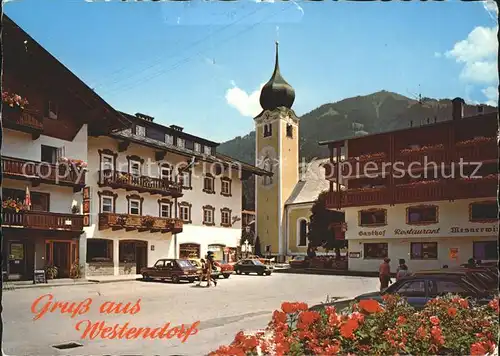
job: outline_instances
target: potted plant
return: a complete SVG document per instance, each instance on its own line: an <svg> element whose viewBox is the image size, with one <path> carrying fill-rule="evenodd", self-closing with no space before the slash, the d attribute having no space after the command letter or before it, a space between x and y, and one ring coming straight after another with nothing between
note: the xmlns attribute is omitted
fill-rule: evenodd
<svg viewBox="0 0 500 356"><path fill-rule="evenodd" d="M416 152L423 152L437 150L444 149L444 145L442 144L438 144L434 145L428 145L420 147L411 148L403 149L399 152L402 154L410 154Z"/></svg>
<svg viewBox="0 0 500 356"><path fill-rule="evenodd" d="M2 92L2 102L6 104L10 107L13 108L17 108L24 109L25 106L29 104L28 99L24 98L17 94L13 94L8 92L9 91L6 91Z"/></svg>
<svg viewBox="0 0 500 356"><path fill-rule="evenodd" d="M130 174L126 173L120 173L117 178L117 182L120 183L127 183L129 182L131 177Z"/></svg>
<svg viewBox="0 0 500 356"><path fill-rule="evenodd" d="M85 168L87 167L87 163L85 161L77 159L73 159L65 157L58 158L60 162L68 164L69 166L73 166L77 168L78 169Z"/></svg>
<svg viewBox="0 0 500 356"><path fill-rule="evenodd" d="M469 146L486 142L492 141L495 138L493 137L489 137L479 136L481 137L476 137L472 139L461 141L457 142L457 146Z"/></svg>
<svg viewBox="0 0 500 356"><path fill-rule="evenodd" d="M121 215L117 217L116 224L123 226L125 225L128 219L128 216L125 215Z"/></svg>
<svg viewBox="0 0 500 356"><path fill-rule="evenodd" d="M141 222L142 225L146 227L152 227L155 221L154 217L147 215L149 216L146 216L142 217Z"/></svg>
<svg viewBox="0 0 500 356"><path fill-rule="evenodd" d="M58 267L50 263L45 267L45 271L48 279L53 279L57 278L58 274Z"/></svg>
<svg viewBox="0 0 500 356"><path fill-rule="evenodd" d="M81 268L79 264L79 260L77 258L72 265L70 271L70 276L72 279L76 279L81 278Z"/></svg>
<svg viewBox="0 0 500 356"><path fill-rule="evenodd" d="M22 211L26 210L26 206L20 201L16 199L10 198L6 199L2 203L3 210L18 213Z"/></svg>

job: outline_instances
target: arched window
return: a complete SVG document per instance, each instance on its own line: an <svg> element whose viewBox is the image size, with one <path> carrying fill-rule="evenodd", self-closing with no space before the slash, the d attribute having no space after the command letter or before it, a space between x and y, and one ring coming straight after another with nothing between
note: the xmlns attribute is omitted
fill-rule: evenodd
<svg viewBox="0 0 500 356"><path fill-rule="evenodd" d="M297 246L306 246L307 244L308 223L306 219L300 218L297 222Z"/></svg>

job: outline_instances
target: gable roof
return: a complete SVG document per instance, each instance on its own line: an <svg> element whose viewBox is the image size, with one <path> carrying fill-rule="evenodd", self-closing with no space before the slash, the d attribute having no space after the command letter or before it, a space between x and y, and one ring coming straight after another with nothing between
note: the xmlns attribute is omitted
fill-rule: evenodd
<svg viewBox="0 0 500 356"><path fill-rule="evenodd" d="M2 24L3 28L2 33L4 68L13 73L12 77L26 78L26 73L30 74L29 79L43 83L55 82L59 90L64 91L82 103L88 110L81 113L81 116L89 126L89 130L97 134L109 132L131 126L130 121L120 114L57 59L44 48L11 19L3 13ZM36 71L33 67L32 63L36 63ZM29 58L29 60L21 60L24 58ZM29 57L25 56L28 52Z"/></svg>
<svg viewBox="0 0 500 356"><path fill-rule="evenodd" d="M299 180L295 186L290 196L285 203L285 205L308 203L313 203L318 197L320 193L329 190L329 182L325 177L325 170L322 165L329 162L329 158L325 159L316 159L303 166L301 172L299 172ZM335 191L335 184L334 189Z"/></svg>

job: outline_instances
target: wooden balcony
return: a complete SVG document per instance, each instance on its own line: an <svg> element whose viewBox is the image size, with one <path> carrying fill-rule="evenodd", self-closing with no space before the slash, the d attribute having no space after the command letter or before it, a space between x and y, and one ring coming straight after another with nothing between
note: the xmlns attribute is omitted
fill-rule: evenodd
<svg viewBox="0 0 500 356"><path fill-rule="evenodd" d="M85 180L86 172L82 169L79 170L71 165L59 164L52 164L45 162L39 162L7 157L2 157L2 171L5 178L25 180L30 180L33 186L37 186L41 183L52 184L67 186L72 186L76 192L80 190L85 186Z"/></svg>
<svg viewBox="0 0 500 356"><path fill-rule="evenodd" d="M498 178L484 177L486 178L470 179L459 179L455 180L454 185L454 198L457 199L480 198L493 197L497 197L498 183Z"/></svg>
<svg viewBox="0 0 500 356"><path fill-rule="evenodd" d="M99 230L111 229L114 230L137 231L141 232L148 231L152 233L158 232L165 233L171 232L174 233L181 233L183 229L183 222L178 219L154 217L154 221L150 224L144 223L144 216L125 214L103 213L99 213Z"/></svg>
<svg viewBox="0 0 500 356"><path fill-rule="evenodd" d="M31 211L21 211L17 213L13 211L4 210L2 214L2 227L11 227L42 230L55 230L79 232L83 232L83 215L69 214L47 212Z"/></svg>
<svg viewBox="0 0 500 356"><path fill-rule="evenodd" d="M498 158L498 148L496 139L493 138L488 141L464 143L457 143L455 153L455 161L459 162L461 157L464 162L475 162L496 161Z"/></svg>
<svg viewBox="0 0 500 356"><path fill-rule="evenodd" d="M451 185L445 180L434 180L436 181L431 181L415 183L399 184L394 187L394 203L420 202L429 201L437 201L451 199L450 189Z"/></svg>
<svg viewBox="0 0 500 356"><path fill-rule="evenodd" d="M387 204L389 198L388 189L384 187L385 188L373 188L353 189L349 189L342 192L343 196L343 205L348 206L361 206L372 205Z"/></svg>
<svg viewBox="0 0 500 356"><path fill-rule="evenodd" d="M173 182L165 179L140 175L134 175L124 172L109 170L105 170L103 171L99 171L99 186L108 186L115 189L121 188L128 191L147 192L151 194L159 194L165 196L179 197L182 196L182 190L179 184Z"/></svg>
<svg viewBox="0 0 500 356"><path fill-rule="evenodd" d="M3 125L8 128L29 133L32 133L33 139L37 139L43 131L44 128L42 115L38 112L34 110L26 109L21 109L18 107L13 108L5 104L4 103L2 115Z"/></svg>
<svg viewBox="0 0 500 356"><path fill-rule="evenodd" d="M437 148L433 149L418 151L412 151L404 153L399 151L395 156L394 163L399 162L398 167L412 170L417 169L422 169L426 167L426 164L433 163L440 165L447 162L447 151L443 148Z"/></svg>

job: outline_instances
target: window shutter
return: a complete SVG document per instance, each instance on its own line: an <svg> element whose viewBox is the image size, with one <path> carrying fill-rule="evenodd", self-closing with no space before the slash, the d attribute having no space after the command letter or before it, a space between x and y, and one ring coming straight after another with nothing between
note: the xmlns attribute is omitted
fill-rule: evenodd
<svg viewBox="0 0 500 356"><path fill-rule="evenodd" d="M57 148L56 153L56 161L59 161L62 157L66 157L65 154L65 148L64 146L62 147Z"/></svg>

